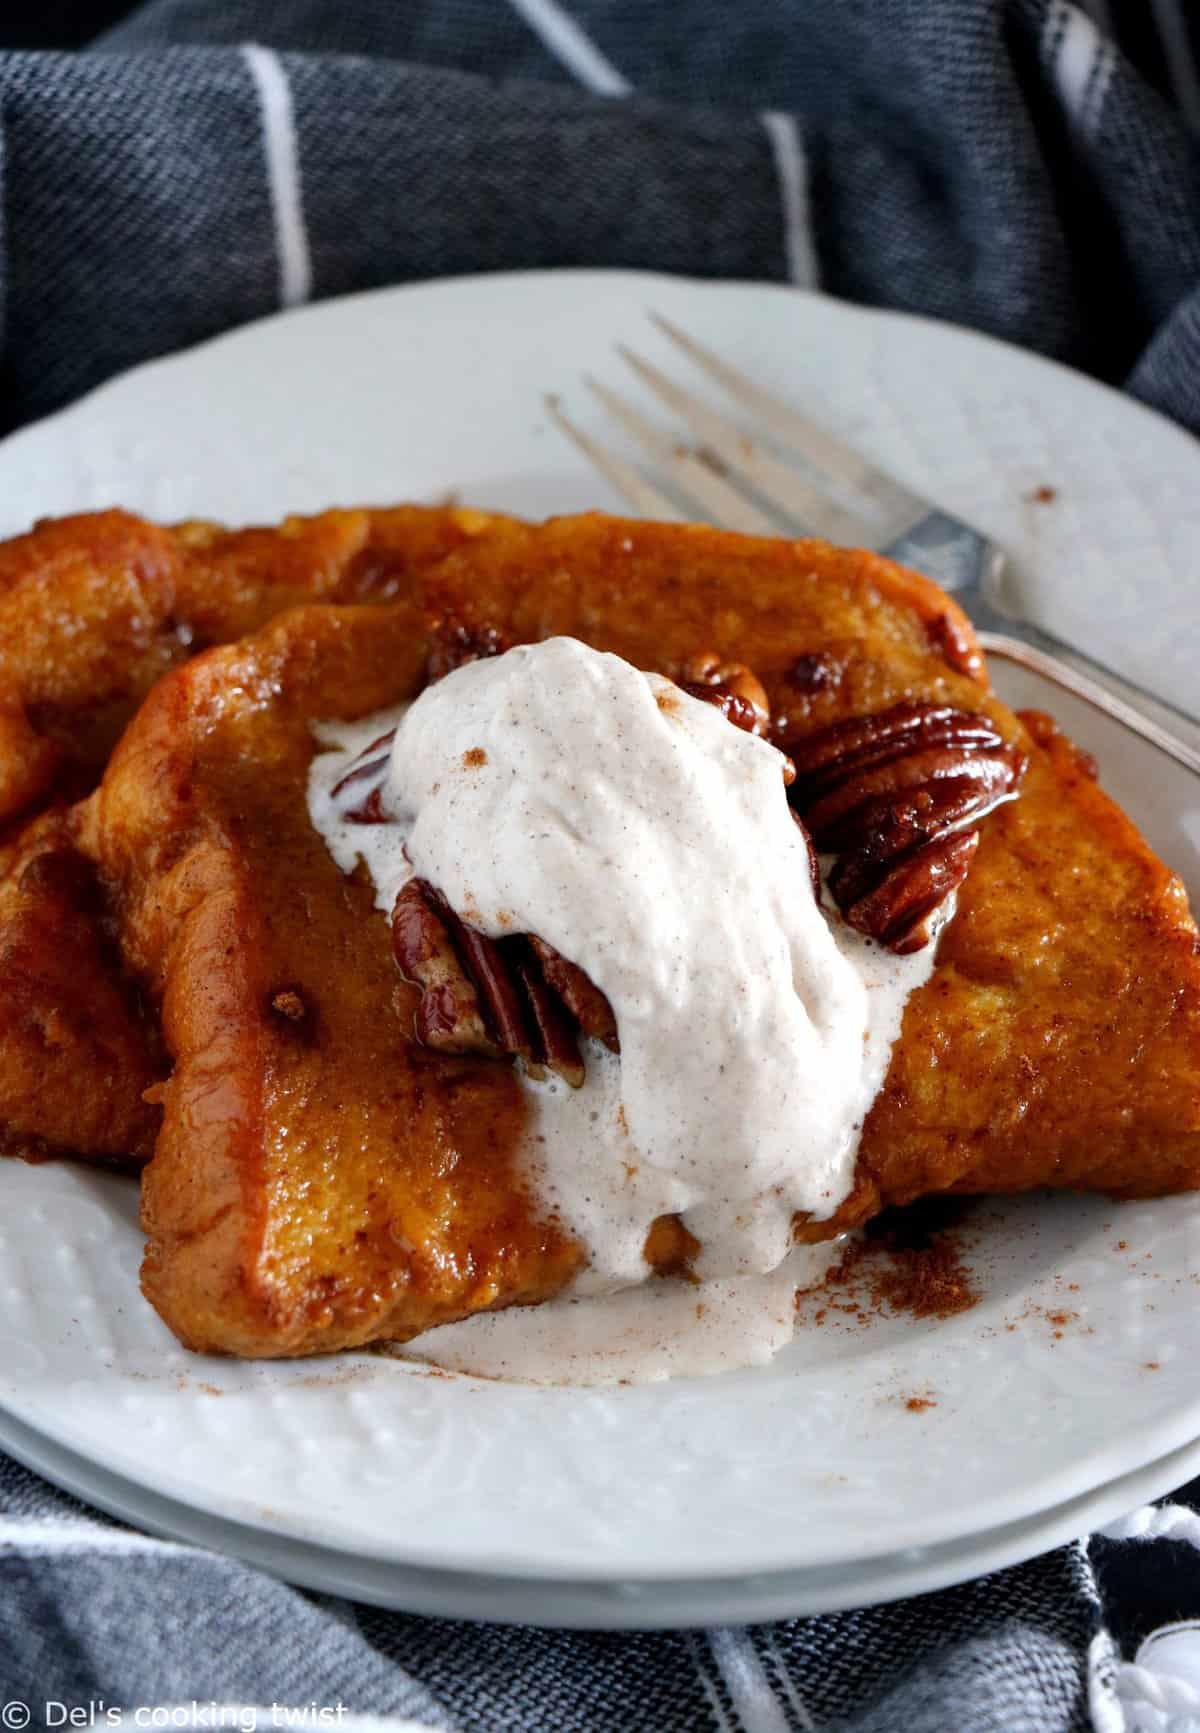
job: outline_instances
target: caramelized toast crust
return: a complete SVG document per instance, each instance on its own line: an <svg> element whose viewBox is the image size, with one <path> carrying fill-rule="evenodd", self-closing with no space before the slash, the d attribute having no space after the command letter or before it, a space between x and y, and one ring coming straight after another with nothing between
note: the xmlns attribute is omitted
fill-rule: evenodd
<svg viewBox="0 0 1200 1733"><path fill-rule="evenodd" d="M490 526L482 512L402 505L388 510L338 510L287 519L278 528L231 530L196 521L165 529L118 509L41 522L27 535L0 543L0 825L47 797L52 789L72 797L92 787L121 731L156 679L202 648L238 639L285 609L311 601L353 602L389 601L404 593L415 576Z"/></svg>
<svg viewBox="0 0 1200 1733"><path fill-rule="evenodd" d="M1019 802L990 818L930 981L911 998L887 1082L864 1130L856 1189L836 1218L801 1230L825 1236L889 1203L940 1190L1004 1190L1051 1183L1148 1193L1200 1184L1200 956L1182 890L1044 719L1019 720L991 695L968 624L932 584L871 555L591 516L532 528L507 523L448 557L409 599L382 609L315 607L284 616L244 643L208 652L160 682L128 730L82 820L81 843L108 887L126 959L159 1005L174 1070L166 1089L163 1132L144 1180L145 1292L189 1346L252 1355L291 1355L404 1336L484 1307L533 1302L562 1289L584 1254L522 1194L511 1154L524 1110L515 1071L494 1061L429 1054L410 1041L414 991L399 980L368 884L340 874L308 822L304 796L315 719L359 717L416 694L439 632L490 627L514 642L565 632L664 672L708 649L750 665L765 683L782 743L839 718L931 697L984 713L1032 759ZM667 1221L655 1236L655 1260L671 1262L679 1239Z"/></svg>
<svg viewBox="0 0 1200 1733"><path fill-rule="evenodd" d="M149 1159L162 1117L154 1100L145 1100L166 1071L155 1019L122 963L107 924L94 868L75 848L70 814L54 807L24 828L0 853L0 1154L36 1159L87 1150L91 1159L123 1164Z"/></svg>

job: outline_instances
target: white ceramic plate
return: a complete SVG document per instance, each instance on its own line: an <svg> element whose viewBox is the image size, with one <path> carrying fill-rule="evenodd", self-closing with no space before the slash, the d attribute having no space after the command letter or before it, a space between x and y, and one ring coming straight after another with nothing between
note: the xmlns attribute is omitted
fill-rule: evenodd
<svg viewBox="0 0 1200 1733"><path fill-rule="evenodd" d="M587 1629L654 1629L740 1623L835 1611L927 1592L1021 1562L1093 1530L1184 1483L1200 1470L1200 1443L1194 1443L1047 1512L954 1542L824 1567L730 1577L559 1581L397 1564L294 1540L264 1527L239 1525L162 1497L54 1443L0 1411L0 1448L77 1496L152 1533L230 1554L297 1585L363 1602L432 1615Z"/></svg>
<svg viewBox="0 0 1200 1733"><path fill-rule="evenodd" d="M809 1330L769 1369L625 1391L531 1390L442 1377L366 1356L295 1365L242 1365L185 1356L137 1295L135 1193L125 1182L83 1171L0 1166L0 1401L55 1463L68 1457L141 1492L145 1521L183 1528L151 1507L204 1513L290 1558L307 1546L389 1580L400 1604L479 1612L478 1581L508 1579L522 1619L566 1619L568 1594L623 1586L631 1623L692 1617L710 1589L718 1618L839 1604L931 1586L1049 1545L1136 1475L1141 1489L1200 1433L1200 1379L1189 1359L1200 1270L1200 1200L1128 1205L1059 1197L989 1205L976 1263L986 1295L978 1308L951 1320ZM162 518L201 514L242 521L339 503L445 495L533 514L617 503L544 421L542 392L576 390L581 371L618 375L614 342L659 348L644 308L654 306L806 406L921 490L1006 543L1040 618L1187 705L1197 669L1190 555L1200 536L1200 459L1187 436L1100 386L969 333L767 287L694 283L622 273L562 273L483 278L380 293L290 314L130 375L0 448L0 532L17 531L36 515L120 502ZM1054 705L1103 761L1105 778L1200 894L1200 800L1193 780L1081 708ZM1011 674L1004 687L1022 701L1048 699ZM906 1398L930 1392L936 1406L910 1412Z"/></svg>

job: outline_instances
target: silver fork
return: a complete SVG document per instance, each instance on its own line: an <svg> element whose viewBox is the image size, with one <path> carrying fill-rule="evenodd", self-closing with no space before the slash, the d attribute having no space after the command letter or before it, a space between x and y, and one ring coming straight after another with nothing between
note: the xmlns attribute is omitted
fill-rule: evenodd
<svg viewBox="0 0 1200 1733"><path fill-rule="evenodd" d="M687 439L650 421L629 399L592 378L587 382L603 406L643 450L687 509L642 472L580 429L552 396L546 406L555 423L641 515L667 521L702 521L751 534L809 533L837 543L868 547L924 572L953 594L976 628L985 653L1020 664L1099 709L1200 775L1200 748L1181 735L1200 741L1194 719L1001 606L999 585L1006 565L1003 549L962 521L924 500L661 316L651 315L662 332L743 410L772 442L769 446L622 344L618 351L649 391L685 425ZM777 454L780 447L798 454L809 474Z"/></svg>

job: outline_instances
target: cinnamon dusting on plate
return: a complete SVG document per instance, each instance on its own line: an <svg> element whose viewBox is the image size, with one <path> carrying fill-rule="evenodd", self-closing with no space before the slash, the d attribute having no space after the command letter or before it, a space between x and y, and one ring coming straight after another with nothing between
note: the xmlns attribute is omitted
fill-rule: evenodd
<svg viewBox="0 0 1200 1733"><path fill-rule="evenodd" d="M904 1313L919 1318L947 1318L972 1308L981 1296L955 1237L947 1207L918 1206L886 1212L870 1224L862 1238L854 1241L816 1289L802 1290L797 1296L798 1309L812 1296L820 1299L811 1321L820 1325L833 1313L861 1322L881 1313Z"/></svg>

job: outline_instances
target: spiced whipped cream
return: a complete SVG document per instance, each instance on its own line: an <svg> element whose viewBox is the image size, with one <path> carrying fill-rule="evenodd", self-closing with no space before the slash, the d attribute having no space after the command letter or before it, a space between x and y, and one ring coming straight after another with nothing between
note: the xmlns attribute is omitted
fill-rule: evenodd
<svg viewBox="0 0 1200 1733"><path fill-rule="evenodd" d="M711 1278L770 1272L786 1256L797 1211L828 1218L850 1192L861 1124L882 1082L908 994L931 972L933 947L896 957L850 930L813 898L807 842L788 811L782 753L669 681L571 639L556 638L463 666L429 687L407 709L350 726L326 725L309 788L311 816L344 871L364 860L386 914L411 876L428 882L469 925L495 939L532 932L583 970L612 1006L620 1036L620 1058L586 1041L584 1085L530 1076L527 1158L537 1189L590 1251L581 1290L610 1291L643 1279L645 1235L658 1215L677 1214L702 1248L698 1273ZM348 820L332 792L361 748L393 727L372 825Z"/></svg>

